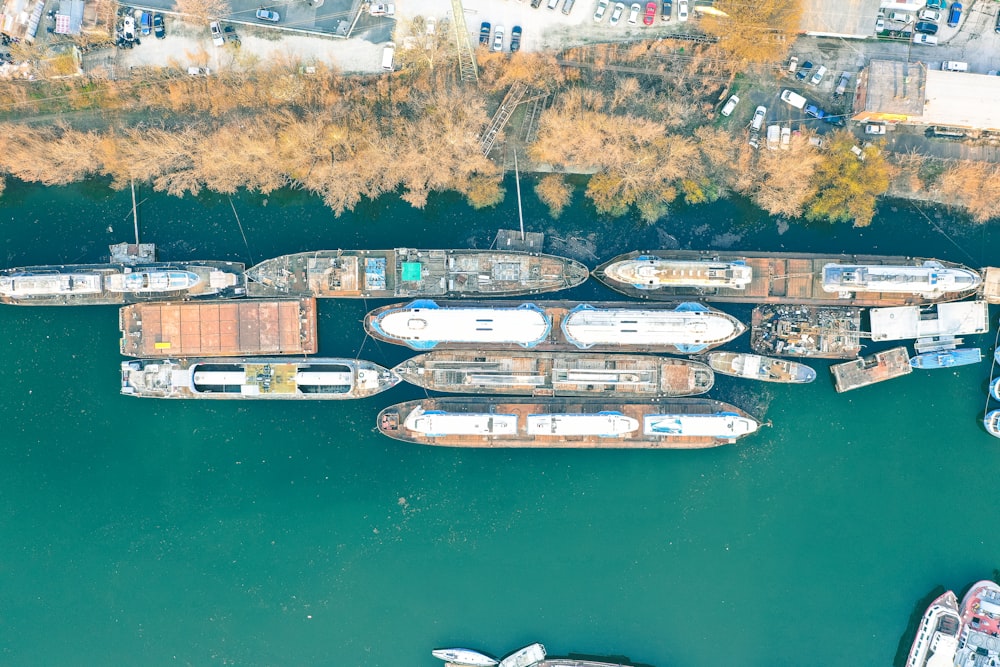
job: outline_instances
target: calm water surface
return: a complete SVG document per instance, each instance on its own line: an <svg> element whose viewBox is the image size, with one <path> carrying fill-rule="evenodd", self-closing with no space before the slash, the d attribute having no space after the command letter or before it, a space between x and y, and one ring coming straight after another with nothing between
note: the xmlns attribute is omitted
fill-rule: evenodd
<svg viewBox="0 0 1000 667"><path fill-rule="evenodd" d="M463 644L500 655L532 641L544 641L551 654L621 655L654 666L893 665L916 606L939 585L961 589L1000 565L995 496L1000 445L979 426L989 366L925 372L845 395L835 394L823 363L818 382L801 388L720 381L713 393L774 424L735 446L706 451L456 451L398 443L373 432L378 409L422 394L405 386L364 402L293 404L141 400L119 396L116 308L0 308L3 390L0 407L0 663L7 665L328 665L342 667L435 667L430 648ZM513 188L497 210L474 212L453 196L436 196L422 212L385 197L337 220L318 201L296 193L177 199L140 191L143 241L159 243L162 258L256 260L311 248L489 246L497 227L517 225ZM794 224L789 230L744 204L726 203L684 210L655 228L598 218L581 199L555 223L524 188L527 225L561 239L590 236L602 261L617 253L677 240L681 247L916 254L981 265L1000 262L997 233L906 202L887 202L869 230ZM58 189L11 184L0 199L0 247L5 265L101 260L109 243L132 238L130 194L95 185ZM394 364L408 356L406 350L365 340L360 320L373 303L324 301L320 309L321 353ZM569 298L614 298L597 284L587 284ZM992 354L993 334L969 341Z"/></svg>

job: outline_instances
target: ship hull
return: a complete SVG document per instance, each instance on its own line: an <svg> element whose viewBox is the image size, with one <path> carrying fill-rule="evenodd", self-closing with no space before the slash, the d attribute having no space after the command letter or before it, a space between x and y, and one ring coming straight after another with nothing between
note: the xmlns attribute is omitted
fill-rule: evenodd
<svg viewBox="0 0 1000 667"><path fill-rule="evenodd" d="M349 298L486 297L522 296L567 289L583 283L589 276L588 268L575 260L544 254L511 251L469 250L429 250L398 249L394 250L328 250L285 255L262 262L247 271L251 296L312 296L320 298Z"/></svg>
<svg viewBox="0 0 1000 667"><path fill-rule="evenodd" d="M733 340L747 329L740 321L728 314L699 304L679 303L638 304L623 302L580 304L575 302L497 303L470 301L418 301L405 304L394 304L371 311L365 318L365 330L375 338L389 343L405 345L416 350L528 350L542 352L569 352L573 351L687 354L709 350Z"/></svg>
<svg viewBox="0 0 1000 667"><path fill-rule="evenodd" d="M749 354L725 352L709 353L707 358L709 366L718 373L730 376L769 382L799 384L810 383L816 379L816 371L803 363Z"/></svg>
<svg viewBox="0 0 1000 667"><path fill-rule="evenodd" d="M944 267L978 275L967 267L953 263L909 257L865 255L824 255L804 253L781 253L678 250L656 250L629 253L612 259L594 270L593 276L611 289L634 298L652 300L696 299L713 302L812 304L851 306L879 306L920 305L963 298L973 293L978 286L958 292L949 292L931 296L919 294L868 292L839 293L826 291L824 287L824 267L830 264L919 267L930 261L937 262ZM751 281L740 288L666 285L653 290L613 279L607 272L608 267L643 256L656 257L669 261L742 262L752 270Z"/></svg>
<svg viewBox="0 0 1000 667"><path fill-rule="evenodd" d="M982 358L981 350L977 348L965 348L953 350L921 353L910 359L910 363L913 368L926 370L931 369L942 369L975 364L981 362Z"/></svg>
<svg viewBox="0 0 1000 667"><path fill-rule="evenodd" d="M518 395L546 397L561 396L645 398L682 397L707 393L714 383L714 372L703 363L679 358L653 356L575 353L468 351L436 351L416 356L400 364L392 370L406 381L429 390L456 393Z"/></svg>
<svg viewBox="0 0 1000 667"><path fill-rule="evenodd" d="M757 430L759 423L741 410L731 405L709 399L680 399L628 403L581 399L514 399L436 398L401 403L385 409L379 415L377 424L381 433L395 439L412 443L451 447L500 448L702 449L733 443L738 439Z"/></svg>
<svg viewBox="0 0 1000 667"><path fill-rule="evenodd" d="M922 618L908 656L906 667L928 667L939 665L953 665L961 623L956 596L952 591L947 591L931 603Z"/></svg>
<svg viewBox="0 0 1000 667"><path fill-rule="evenodd" d="M315 358L299 361L274 358L247 358L241 359L201 358L175 361L143 359L122 362L122 394L136 397L184 399L289 400L343 400L370 397L395 386L401 379L391 371L368 361L349 359Z"/></svg>
<svg viewBox="0 0 1000 667"><path fill-rule="evenodd" d="M88 305L121 305L154 301L205 300L241 298L246 296L245 266L241 263L218 261L199 261L176 263L150 263L133 266L110 264L52 265L14 268L0 271L0 302L11 305L67 306ZM128 280L131 275L156 275L183 276L183 281L174 279L159 285ZM93 282L93 286L84 291L73 292L73 285L85 279Z"/></svg>

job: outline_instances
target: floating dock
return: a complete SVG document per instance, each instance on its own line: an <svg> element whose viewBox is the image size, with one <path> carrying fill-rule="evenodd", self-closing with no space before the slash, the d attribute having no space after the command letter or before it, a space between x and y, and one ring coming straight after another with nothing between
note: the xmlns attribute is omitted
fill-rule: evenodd
<svg viewBox="0 0 1000 667"><path fill-rule="evenodd" d="M767 355L818 358L843 359L855 358L860 352L861 309L853 308L794 305L768 305L755 308L752 313L751 346L756 353Z"/></svg>
<svg viewBox="0 0 1000 667"><path fill-rule="evenodd" d="M317 351L317 325L315 300L311 298L288 300L252 300L216 303L186 302L182 303L166 302L135 304L120 309L119 323L122 334L121 351L126 356L150 358L179 358L217 356L311 355Z"/></svg>
<svg viewBox="0 0 1000 667"><path fill-rule="evenodd" d="M322 298L393 298L463 296L485 297L494 296L520 296L571 288L584 282L590 276L587 267L575 260L539 253L487 250L424 250L401 248L392 250L324 250L286 255L264 261L248 270L250 296L312 296Z"/></svg>
<svg viewBox="0 0 1000 667"><path fill-rule="evenodd" d="M657 356L578 353L476 351L436 351L419 355L400 364L392 370L406 381L429 390L458 393L520 395L545 397L566 396L653 398L691 396L706 393L714 385L714 372L703 363L680 358Z"/></svg>
<svg viewBox="0 0 1000 667"><path fill-rule="evenodd" d="M897 347L860 358L853 361L832 366L831 371L834 377L836 391L841 393L905 375L910 374L913 370L910 364L910 358L906 347Z"/></svg>
<svg viewBox="0 0 1000 667"><path fill-rule="evenodd" d="M989 328L988 303L982 300L938 304L923 308L914 306L908 307L874 308L870 311L872 341L888 341L986 333Z"/></svg>
<svg viewBox="0 0 1000 667"><path fill-rule="evenodd" d="M398 440L435 446L502 448L610 448L697 449L729 444L756 431L761 424L733 405L706 399L672 399L642 402L611 402L603 400L581 399L436 398L401 403L385 409L379 414L377 426L383 434Z"/></svg>
<svg viewBox="0 0 1000 667"><path fill-rule="evenodd" d="M852 306L878 306L919 305L962 298L973 294L983 282L978 272L962 265L930 259L894 256L712 251L654 250L635 252L614 258L595 269L593 276L612 289L635 298L653 300L699 299L709 301L772 304L818 304ZM701 262L702 269L690 269L691 262ZM746 280L745 271L752 275Z"/></svg>
<svg viewBox="0 0 1000 667"><path fill-rule="evenodd" d="M371 311L365 318L365 330L376 339L420 350L441 349L485 349L509 350L526 349L549 352L580 351L692 354L713 348L735 339L747 329L743 324L730 315L697 303L674 303L640 304L625 302L582 304L578 302L542 302L534 303L441 301L419 300L406 304L394 304Z"/></svg>

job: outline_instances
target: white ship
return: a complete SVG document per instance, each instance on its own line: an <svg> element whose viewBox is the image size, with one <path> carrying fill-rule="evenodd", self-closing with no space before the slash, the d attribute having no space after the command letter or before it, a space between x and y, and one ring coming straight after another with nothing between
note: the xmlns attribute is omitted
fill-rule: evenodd
<svg viewBox="0 0 1000 667"><path fill-rule="evenodd" d="M962 625L956 597L951 590L934 600L925 613L919 626L906 663L906 667L953 667L958 643L958 635Z"/></svg>
<svg viewBox="0 0 1000 667"><path fill-rule="evenodd" d="M861 292L889 294L910 294L929 299L937 298L949 293L961 293L976 289L981 283L981 276L976 272L963 267L946 267L940 262L929 260L918 266L825 264L823 268L823 291L836 294L849 299L853 294Z"/></svg>
<svg viewBox="0 0 1000 667"><path fill-rule="evenodd" d="M614 262L603 267L603 274L608 280L620 282L641 290L654 290L667 287L715 288L725 288L743 290L753 280L752 268L742 261L690 260L676 260L650 255L642 255Z"/></svg>
<svg viewBox="0 0 1000 667"><path fill-rule="evenodd" d="M498 661L480 652L464 648L450 648L448 649L437 649L432 651L433 656L452 665L460 665L464 667L493 667Z"/></svg>
<svg viewBox="0 0 1000 667"><path fill-rule="evenodd" d="M512 653L499 662L499 667L531 667L545 659L546 655L545 647L540 643L534 643Z"/></svg>
<svg viewBox="0 0 1000 667"><path fill-rule="evenodd" d="M150 293L160 293L191 289L202 280L196 273L190 271L176 270L140 270L108 275L105 280L105 287L109 292Z"/></svg>
<svg viewBox="0 0 1000 667"><path fill-rule="evenodd" d="M991 667L1000 664L1000 587L993 581L985 580L976 583L964 597L961 606L961 617L962 625L954 661L955 667Z"/></svg>
<svg viewBox="0 0 1000 667"><path fill-rule="evenodd" d="M696 303L682 303L673 310L662 310L623 308L598 308L588 305L581 305L569 312L562 324L562 330L567 340L579 348L586 349L596 346L617 346L641 348L667 344L684 354L696 353L732 340L745 331L745 326L733 317Z"/></svg>

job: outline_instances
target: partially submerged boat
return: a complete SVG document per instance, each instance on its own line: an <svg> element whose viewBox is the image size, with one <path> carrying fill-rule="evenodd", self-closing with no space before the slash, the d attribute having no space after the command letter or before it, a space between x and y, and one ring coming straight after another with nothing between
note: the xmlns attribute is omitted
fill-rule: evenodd
<svg viewBox="0 0 1000 667"><path fill-rule="evenodd" d="M924 614L919 625L905 667L953 667L962 623L955 594L951 591L947 591L933 601Z"/></svg>
<svg viewBox="0 0 1000 667"><path fill-rule="evenodd" d="M962 623L957 649L953 663L955 667L984 667L1000 664L1000 587L994 581L984 580L976 583L962 599L960 616Z"/></svg>
<svg viewBox="0 0 1000 667"><path fill-rule="evenodd" d="M425 250L399 248L392 250L327 250L290 254L267 260L248 269L252 296L306 296L340 298L369 298L471 296L479 297L528 295L571 288L584 282L590 276L587 267L572 259L531 252L457 249L445 250Z"/></svg>
<svg viewBox="0 0 1000 667"><path fill-rule="evenodd" d="M604 396L650 398L690 396L706 393L714 383L714 374L711 368L700 362L673 357L592 353L577 353L478 351L442 351L418 355L399 364L392 370L406 381L429 390L458 393L545 396Z"/></svg>
<svg viewBox="0 0 1000 667"><path fill-rule="evenodd" d="M464 667L492 667L498 664L498 661L480 652L464 648L451 648L447 649L436 649L432 651L432 656L454 665L460 665Z"/></svg>
<svg viewBox="0 0 1000 667"><path fill-rule="evenodd" d="M661 304L547 302L515 304L492 304L481 302L437 302L429 300L419 300L404 304L394 304L371 311L365 318L365 330L375 338L387 342L406 345L416 350L445 349L527 349L541 351L567 351L636 352L688 354L704 351L731 341L747 329L742 323L730 315L697 303Z"/></svg>
<svg viewBox="0 0 1000 667"><path fill-rule="evenodd" d="M298 361L275 358L201 358L188 360L142 359L121 362L122 394L136 397L214 399L355 399L376 395L396 385L401 380L395 373L371 362L353 359L311 358Z"/></svg>
<svg viewBox="0 0 1000 667"><path fill-rule="evenodd" d="M597 448L645 448L688 449L712 447L731 443L756 431L760 425L758 421L732 405L708 399L677 399L652 402L614 402L589 399L520 399L434 398L401 403L385 409L379 415L377 423L380 432L395 439L421 444L458 447Z"/></svg>
<svg viewBox="0 0 1000 667"><path fill-rule="evenodd" d="M814 381L816 377L816 371L805 364L792 361L753 354L726 352L712 352L707 357L709 366L718 373L731 376L771 382L786 383L808 383Z"/></svg>
<svg viewBox="0 0 1000 667"><path fill-rule="evenodd" d="M918 369L937 369L948 368L979 363L982 359L982 351L978 348L963 348L959 349L920 353L910 359L911 367Z"/></svg>

